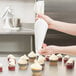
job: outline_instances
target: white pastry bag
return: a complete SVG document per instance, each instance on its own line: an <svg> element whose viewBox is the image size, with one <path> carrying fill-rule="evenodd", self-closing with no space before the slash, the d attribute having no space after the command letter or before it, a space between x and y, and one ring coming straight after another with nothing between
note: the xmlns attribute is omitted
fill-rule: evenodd
<svg viewBox="0 0 76 76"><path fill-rule="evenodd" d="M45 38L47 32L48 26L48 25L44 20L39 18L35 23L34 27L35 37L35 50L37 55L39 55L38 52L41 48Z"/></svg>

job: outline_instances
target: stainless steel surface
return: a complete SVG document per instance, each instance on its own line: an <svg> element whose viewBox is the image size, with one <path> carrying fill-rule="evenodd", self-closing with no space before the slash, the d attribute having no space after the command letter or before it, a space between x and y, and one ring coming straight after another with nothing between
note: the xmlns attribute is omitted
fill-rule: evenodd
<svg viewBox="0 0 76 76"><path fill-rule="evenodd" d="M53 18L54 19L67 22L75 22L76 24L76 7L75 9L76 5L76 0L45 0L45 14L46 14Z"/></svg>
<svg viewBox="0 0 76 76"><path fill-rule="evenodd" d="M58 66L49 66L49 63L47 62L46 61L45 68L42 72L42 76L76 76L76 63L74 69L70 70L68 70L66 69L64 64L62 62L58 63ZM16 66L16 70L14 71L10 71L8 70L8 66L7 57L0 57L0 63L4 64L3 65L3 71L4 72L0 73L0 76L7 76L5 75L10 76L32 76L32 72L30 68L31 62L29 65L27 70L23 71L19 70L18 65L17 63ZM19 57L15 57L17 58L16 61L18 61ZM76 59L75 56L74 59Z"/></svg>

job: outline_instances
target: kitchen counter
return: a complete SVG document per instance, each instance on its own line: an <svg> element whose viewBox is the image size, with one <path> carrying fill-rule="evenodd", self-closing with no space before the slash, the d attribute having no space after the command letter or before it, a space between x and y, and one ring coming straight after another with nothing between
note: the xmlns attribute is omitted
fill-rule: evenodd
<svg viewBox="0 0 76 76"><path fill-rule="evenodd" d="M74 69L70 70L68 70L66 69L64 64L62 63L64 62L58 62L58 66L49 66L49 62L46 62L45 67L45 68L42 72L42 76L76 76L76 63ZM0 76L7 76L5 75L10 76L32 76L32 72L30 68L31 62L29 65L27 70L23 71L19 70L18 68L19 68L17 63L16 65L16 70L14 71L9 71L8 68L8 64L7 57L0 57L0 63L3 63L3 71L4 72L0 73ZM15 57L17 58L16 61L18 61L19 57ZM74 57L74 59L75 59L75 58ZM5 62L5 63L4 64L4 62Z"/></svg>
<svg viewBox="0 0 76 76"><path fill-rule="evenodd" d="M13 35L13 34L16 35L22 34L23 35L34 35L34 30L33 29L23 28L24 27L20 28L20 29L16 31L17 30L8 30L0 31L0 35L10 34Z"/></svg>
<svg viewBox="0 0 76 76"><path fill-rule="evenodd" d="M16 34L21 35L34 35L34 23L21 23L21 27L19 28L14 28L8 29L6 28L2 29L4 28L0 28L0 35L18 35Z"/></svg>

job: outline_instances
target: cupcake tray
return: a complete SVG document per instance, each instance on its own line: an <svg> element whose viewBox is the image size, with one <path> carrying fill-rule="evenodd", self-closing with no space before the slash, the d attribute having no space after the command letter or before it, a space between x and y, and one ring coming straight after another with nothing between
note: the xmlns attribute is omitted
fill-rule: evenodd
<svg viewBox="0 0 76 76"><path fill-rule="evenodd" d="M66 69L65 64L63 62L62 60L62 62L58 62L58 65L56 66L50 66L48 61L47 63L46 61L44 69L42 72L42 75L40 76L76 76L76 60L75 63L74 69L69 70L71 69ZM0 63L4 64L3 65L3 72L0 72L0 76L32 76L32 72L30 66L32 63L29 63L28 68L29 69L22 71L23 70L19 70L18 64L16 62L16 67L15 71L9 71L8 68L8 64L7 57L0 57ZM19 57L15 57L17 58L16 61L18 61ZM76 59L75 57L72 58Z"/></svg>

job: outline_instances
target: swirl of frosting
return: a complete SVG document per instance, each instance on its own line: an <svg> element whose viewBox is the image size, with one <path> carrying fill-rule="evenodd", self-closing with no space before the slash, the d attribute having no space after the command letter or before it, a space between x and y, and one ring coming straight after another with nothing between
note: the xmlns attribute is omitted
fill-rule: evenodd
<svg viewBox="0 0 76 76"><path fill-rule="evenodd" d="M2 67L3 66L0 62L0 67Z"/></svg>
<svg viewBox="0 0 76 76"><path fill-rule="evenodd" d="M22 59L19 59L18 64L27 64L27 61Z"/></svg>
<svg viewBox="0 0 76 76"><path fill-rule="evenodd" d="M73 63L74 60L71 58L66 62L66 64L69 63Z"/></svg>
<svg viewBox="0 0 76 76"><path fill-rule="evenodd" d="M42 70L42 67L39 63L35 62L35 63L31 65L31 69L34 70Z"/></svg>
<svg viewBox="0 0 76 76"><path fill-rule="evenodd" d="M31 57L36 57L36 55L33 51L29 53L28 56Z"/></svg>
<svg viewBox="0 0 76 76"><path fill-rule="evenodd" d="M49 60L58 60L58 57L54 54L52 54L49 58Z"/></svg>
<svg viewBox="0 0 76 76"><path fill-rule="evenodd" d="M61 57L62 59L62 55L60 54L58 54L57 57L60 58Z"/></svg>
<svg viewBox="0 0 76 76"><path fill-rule="evenodd" d="M20 57L20 59L29 60L29 58L25 55L24 55Z"/></svg>
<svg viewBox="0 0 76 76"><path fill-rule="evenodd" d="M15 63L13 62L11 62L10 61L9 66L15 66Z"/></svg>
<svg viewBox="0 0 76 76"><path fill-rule="evenodd" d="M44 57L40 55L38 59L39 64L44 64L45 62L45 58Z"/></svg>
<svg viewBox="0 0 76 76"><path fill-rule="evenodd" d="M9 58L9 62L15 62L15 60L11 58L10 60Z"/></svg>
<svg viewBox="0 0 76 76"><path fill-rule="evenodd" d="M11 54L10 54L6 57L9 58L15 59L15 56Z"/></svg>
<svg viewBox="0 0 76 76"><path fill-rule="evenodd" d="M65 55L67 56L64 56L64 58L68 58L69 60L70 56L69 55Z"/></svg>

